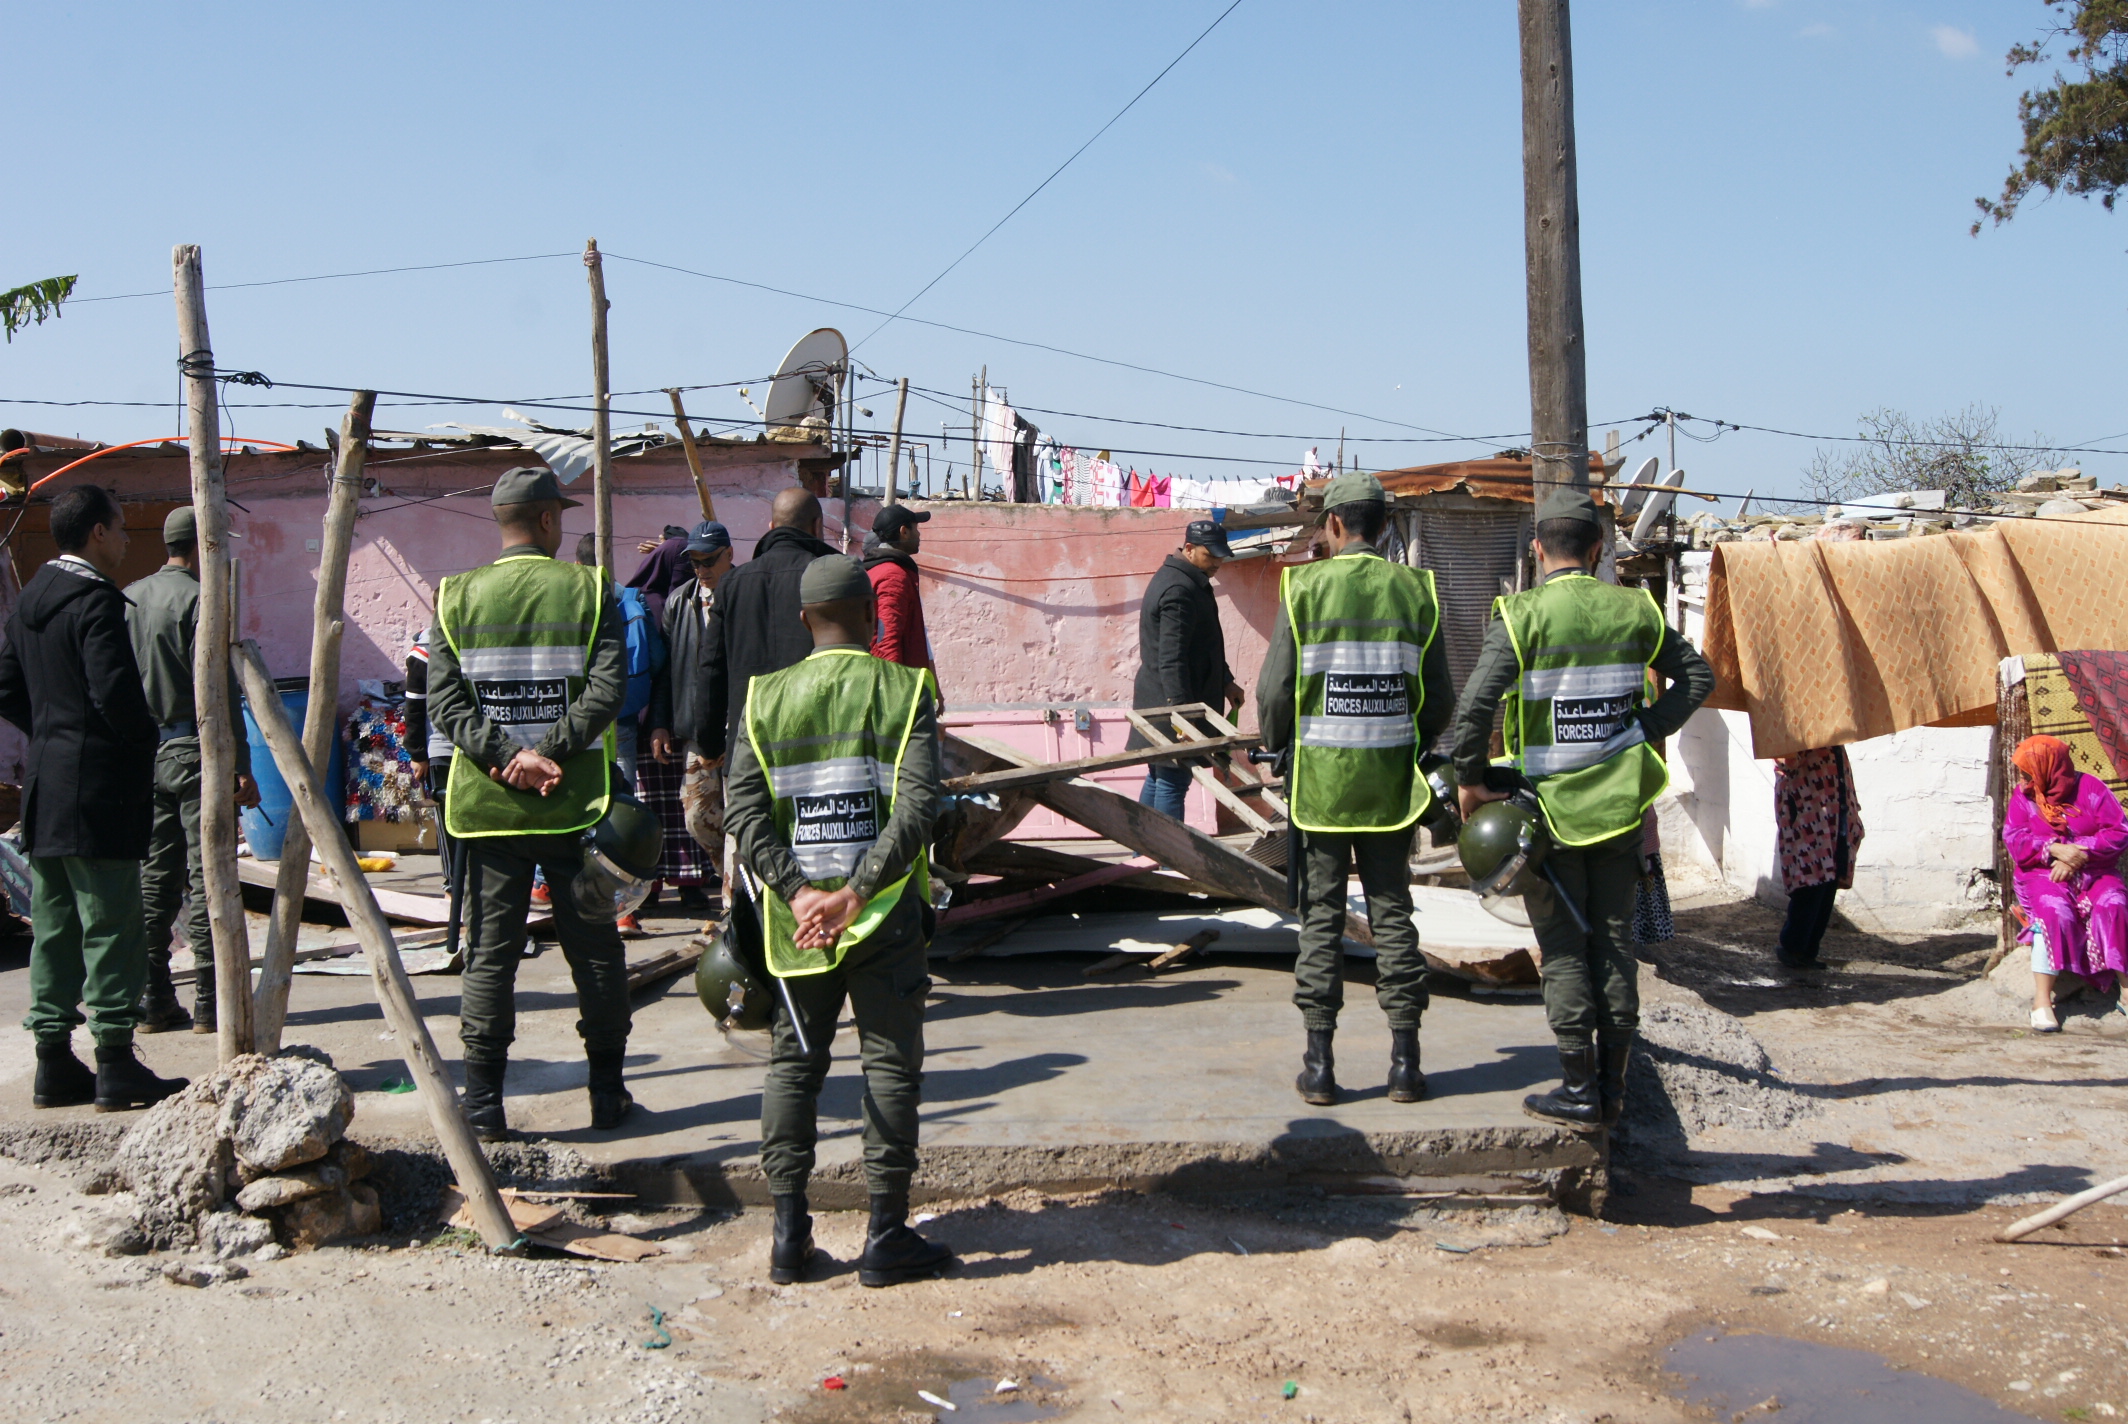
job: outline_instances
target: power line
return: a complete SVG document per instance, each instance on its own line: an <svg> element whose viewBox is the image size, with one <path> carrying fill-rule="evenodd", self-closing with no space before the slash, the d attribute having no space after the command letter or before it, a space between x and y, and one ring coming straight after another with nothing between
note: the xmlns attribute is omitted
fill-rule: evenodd
<svg viewBox="0 0 2128 1424"><path fill-rule="evenodd" d="M1074 152L942 271L850 349L853 353L882 331L954 270L1018 213L1126 114L1238 7L1242 0L1232 0L1231 4L1203 31Z"/></svg>
<svg viewBox="0 0 2128 1424"><path fill-rule="evenodd" d="M580 255L572 252L470 260L315 275L247 282L208 285L205 290L212 291L264 287L371 276L545 260ZM154 291L72 298L68 305L157 297L170 297L171 293L168 288Z"/></svg>

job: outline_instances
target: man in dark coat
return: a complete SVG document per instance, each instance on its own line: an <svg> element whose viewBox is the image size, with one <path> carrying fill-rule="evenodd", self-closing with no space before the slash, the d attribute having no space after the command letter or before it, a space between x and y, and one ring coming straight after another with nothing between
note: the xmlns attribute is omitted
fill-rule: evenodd
<svg viewBox="0 0 2128 1424"><path fill-rule="evenodd" d="M1148 708L1200 703L1224 710L1238 707L1245 697L1227 665L1212 576L1233 555L1220 525L1208 519L1188 524L1183 548L1165 559L1150 581L1141 604L1139 627L1141 663L1134 682L1133 707ZM1182 819L1191 773L1187 765L1150 765L1139 801L1177 819ZM1134 733L1129 746L1145 746L1143 738Z"/></svg>
<svg viewBox="0 0 2128 1424"><path fill-rule="evenodd" d="M666 601L662 629L668 651L666 663L654 678L647 717L649 757L642 765L645 800L657 814L666 837L658 874L676 887L683 910L708 914L713 908L703 887L720 874L722 838L722 775L703 753L706 713L713 704L719 725L725 713L724 702L709 703L702 672L717 588L733 566L729 531L720 522L705 520L695 525L683 544L684 561L693 575L671 589Z"/></svg>
<svg viewBox="0 0 2128 1424"><path fill-rule="evenodd" d="M733 569L719 587L705 637L699 743L704 756L716 762L724 756L731 729L741 727L749 679L794 665L812 654L813 639L799 618L799 581L807 564L835 551L821 540L822 514L817 497L800 487L780 491L772 505L772 528L756 545L751 560Z"/></svg>
<svg viewBox="0 0 2128 1424"><path fill-rule="evenodd" d="M133 1042L147 966L140 870L149 847L158 727L147 703L126 622L127 601L115 583L128 543L117 501L100 486L76 486L53 502L50 523L61 557L45 564L24 589L0 650L0 715L29 736L21 843L33 880L31 1007L25 1023L36 1039L35 1107L59 1107L94 1102L100 1112L149 1105L184 1088L185 1080L158 1078L136 1059ZM85 1021L90 1024L98 1067L93 1072L72 1053L71 1031Z"/></svg>

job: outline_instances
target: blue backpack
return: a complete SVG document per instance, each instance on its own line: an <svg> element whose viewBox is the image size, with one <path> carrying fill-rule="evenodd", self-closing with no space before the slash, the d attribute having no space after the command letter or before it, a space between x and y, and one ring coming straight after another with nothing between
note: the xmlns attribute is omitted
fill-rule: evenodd
<svg viewBox="0 0 2128 1424"><path fill-rule="evenodd" d="M617 592L625 624L627 691L619 716L623 718L637 717L648 707L653 677L664 668L667 660L666 645L656 622L652 617L640 589L623 587Z"/></svg>

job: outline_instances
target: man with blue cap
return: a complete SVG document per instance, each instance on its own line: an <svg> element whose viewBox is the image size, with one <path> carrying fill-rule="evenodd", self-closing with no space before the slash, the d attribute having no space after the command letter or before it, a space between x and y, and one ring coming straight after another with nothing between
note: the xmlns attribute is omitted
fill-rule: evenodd
<svg viewBox="0 0 2128 1424"><path fill-rule="evenodd" d="M1224 711L1239 706L1245 696L1228 666L1212 577L1233 554L1221 524L1205 518L1187 524L1183 547L1166 558L1150 580L1142 600L1139 619L1140 665L1133 686L1133 708L1157 708L1199 703ZM1177 819L1182 819L1192 770L1182 762L1150 764L1139 801ZM1137 748L1148 744L1135 730L1126 747ZM1200 726L1207 735L1215 734L1211 727Z"/></svg>

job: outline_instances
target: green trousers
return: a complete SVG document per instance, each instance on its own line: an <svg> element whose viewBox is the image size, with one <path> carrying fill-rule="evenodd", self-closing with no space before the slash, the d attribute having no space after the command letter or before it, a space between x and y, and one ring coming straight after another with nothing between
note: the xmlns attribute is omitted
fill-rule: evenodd
<svg viewBox="0 0 2128 1424"><path fill-rule="evenodd" d="M1355 865L1366 896L1368 920L1377 952L1377 1000L1392 1028L1416 1028L1429 1000L1424 984L1426 968L1412 916L1409 857L1413 833L1406 830L1389 832L1300 832L1300 927L1294 999L1309 1030L1334 1031L1343 1001L1343 941L1349 868Z"/></svg>
<svg viewBox="0 0 2128 1424"><path fill-rule="evenodd" d="M471 929L461 981L461 1041L468 1061L503 1062L515 1035L514 983L526 941L534 867L543 869L550 892L555 929L575 982L579 1010L578 1031L588 1054L623 1053L631 1026L625 948L611 916L587 921L575 908L569 887L582 867L580 837L573 834L465 838L459 841Z"/></svg>
<svg viewBox="0 0 2128 1424"><path fill-rule="evenodd" d="M202 1007L214 1004L216 987L202 855L200 786L201 762L197 738L176 738L161 745L154 767L153 820L149 851L140 878L149 981L167 982L173 929L181 923L197 962L196 1001Z"/></svg>
<svg viewBox="0 0 2128 1424"><path fill-rule="evenodd" d="M911 888L873 934L852 949L836 969L822 974L785 979L812 1054L801 1052L788 1010L779 1007L772 1030L771 1061L762 1092L761 1162L772 1194L803 1192L815 1164L818 1098L830 1068L832 1037L846 998L857 1026L865 1089L862 1101L864 1169L869 1191L876 1195L906 1192L916 1164L923 1055L923 1011L930 984L919 901Z"/></svg>
<svg viewBox="0 0 2128 1424"><path fill-rule="evenodd" d="M141 862L128 859L31 856L33 938L30 982L31 1008L23 1023L40 1042L67 1039L75 1027L87 1021L98 1046L119 1047L132 1042L146 971L141 902Z"/></svg>
<svg viewBox="0 0 2128 1424"><path fill-rule="evenodd" d="M1625 834L1581 848L1554 847L1545 863L1583 910L1592 929L1583 934L1547 882L1524 898L1543 958L1541 976L1548 1021L1561 1047L1588 1047L1598 1029L1632 1032L1638 1025L1638 964L1632 925L1641 870L1642 830L1637 825Z"/></svg>

